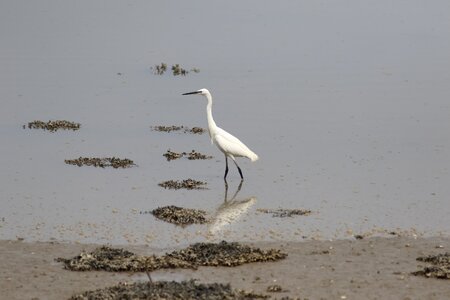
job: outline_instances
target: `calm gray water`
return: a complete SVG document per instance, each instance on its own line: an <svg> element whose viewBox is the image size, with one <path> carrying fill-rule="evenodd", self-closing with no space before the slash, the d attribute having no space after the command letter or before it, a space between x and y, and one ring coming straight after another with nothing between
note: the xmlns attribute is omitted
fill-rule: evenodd
<svg viewBox="0 0 450 300"><path fill-rule="evenodd" d="M0 3L0 135L0 239L50 240L144 244L163 247L203 240L301 240L303 236L318 238L344 238L356 233L398 230L432 235L449 233L450 223L450 98L450 1L245 1L238 4L203 1L179 1L155 3L151 1L10 1ZM168 134L151 131L151 125L178 125L206 127L205 98L180 95L204 87L211 91L214 99L213 113L218 125L237 136L261 157L257 162L239 161L246 178L234 201L224 204L224 156L210 143L207 135ZM216 220L210 225L198 225L182 228L156 220L150 214L139 214L165 204L205 209ZM139 166L123 170L69 166L63 160L81 156L115 156L132 158ZM82 123L82 130L51 133L21 128L30 120L64 119ZM161 189L156 183L170 179L190 178L208 181L208 191L174 191ZM149 68L161 62L199 68L202 72L184 77L155 76ZM280 219L256 212L258 208L302 208L314 211L310 216ZM199 161L182 160L167 162L162 155L168 149L179 152L194 150L215 156L213 160ZM230 164L228 196L232 196L240 182L237 170Z"/></svg>

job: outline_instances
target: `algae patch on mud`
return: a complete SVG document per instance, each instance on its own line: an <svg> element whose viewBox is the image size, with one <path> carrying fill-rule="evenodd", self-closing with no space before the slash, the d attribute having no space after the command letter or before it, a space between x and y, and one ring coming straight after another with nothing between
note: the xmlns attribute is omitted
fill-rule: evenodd
<svg viewBox="0 0 450 300"><path fill-rule="evenodd" d="M272 285L271 285L267 287L266 291L272 293L279 293L284 291L282 287L280 285L276 284Z"/></svg>
<svg viewBox="0 0 450 300"><path fill-rule="evenodd" d="M198 152L194 150L193 150L190 152L189 153L185 152L180 153L174 152L169 149L163 154L164 158L165 156L168 162L169 161L177 159L184 157L186 157L190 160L203 160L210 159L213 157Z"/></svg>
<svg viewBox="0 0 450 300"><path fill-rule="evenodd" d="M70 259L61 258L57 258L56 261L64 263L64 268L74 271L82 271L101 270L113 272L130 271L139 272L146 271L150 271L167 268L194 268L191 264L175 259L164 257L158 257L154 255L150 256L140 256L123 249L113 248L106 246L102 246L89 253L83 252L79 255Z"/></svg>
<svg viewBox="0 0 450 300"><path fill-rule="evenodd" d="M443 254L431 255L417 258L417 261L420 261L430 263L431 265L425 267L421 270L411 273L417 276L422 276L430 278L450 279L450 253L445 253Z"/></svg>
<svg viewBox="0 0 450 300"><path fill-rule="evenodd" d="M171 69L173 76L178 76L180 75L185 76L191 72L195 73L199 73L200 69L194 67L189 70L187 70L180 66L180 64L175 64L171 66ZM150 68L155 71L154 72L155 75L162 75L167 71L168 67L167 63L162 63L160 64Z"/></svg>
<svg viewBox="0 0 450 300"><path fill-rule="evenodd" d="M279 217L281 218L286 217L290 217L298 215L303 215L307 216L307 215L311 214L311 210L297 209L257 209L258 212L272 214L273 217Z"/></svg>
<svg viewBox="0 0 450 300"><path fill-rule="evenodd" d="M69 159L65 160L66 165L67 164L74 165L81 167L82 166L91 166L105 168L105 167L122 168L127 168L135 165L133 161L127 158L123 159L117 158L115 157L99 158L80 157L76 159Z"/></svg>
<svg viewBox="0 0 450 300"><path fill-rule="evenodd" d="M31 129L42 129L47 130L52 132L56 131L60 129L69 130L79 130L81 126L81 124L64 120L53 120L55 121L50 120L47 122L36 120L28 123L28 128ZM25 128L25 124L23 127Z"/></svg>
<svg viewBox="0 0 450 300"><path fill-rule="evenodd" d="M81 294L72 296L70 300L95 299L181 299L235 299L242 300L267 298L267 296L233 289L229 284L213 283L207 284L197 283L193 280L178 282L173 281L143 282L139 282L130 284L124 283L120 283L115 286L102 289L98 289L94 291L88 291Z"/></svg>
<svg viewBox="0 0 450 300"><path fill-rule="evenodd" d="M187 153L188 159L191 160L204 160L213 158L213 157L208 155L202 154L193 150L191 152Z"/></svg>
<svg viewBox="0 0 450 300"><path fill-rule="evenodd" d="M274 261L286 258L287 254L277 249L262 250L259 248L255 248L235 242L229 243L225 241L218 243L197 243L188 247L188 248L176 251L166 255L166 256L179 259L190 262L199 266L236 266L253 262L263 262Z"/></svg>
<svg viewBox="0 0 450 300"><path fill-rule="evenodd" d="M181 153L177 153L172 151L169 148L163 155L167 160L168 161L175 160L180 158L184 156L185 152Z"/></svg>
<svg viewBox="0 0 450 300"><path fill-rule="evenodd" d="M190 190L197 189L206 189L206 182L204 182L192 179L188 179L180 181L176 180L170 180L159 183L158 185L166 189L186 189Z"/></svg>
<svg viewBox="0 0 450 300"><path fill-rule="evenodd" d="M154 126L151 126L151 129L155 131L164 132L171 133L169 132L176 131L180 131L183 133L203 134L206 130L200 127L194 127L190 128L182 125L181 126L173 125L168 126L162 125L158 125Z"/></svg>
<svg viewBox="0 0 450 300"><path fill-rule="evenodd" d="M100 247L89 253L85 252L70 259L58 258L56 260L63 263L65 268L74 271L104 270L105 271L130 271L139 272L170 268L190 268L195 269L201 266L224 266L231 267L253 262L264 262L275 261L286 258L287 254L275 249L263 250L234 242L230 243L223 241L219 243L197 243L192 245L187 248L171 252L161 256L140 256L126 250L122 249L111 248L107 246Z"/></svg>
<svg viewBox="0 0 450 300"><path fill-rule="evenodd" d="M153 69L154 69L154 74L157 75L163 75L167 69L167 65L166 63L162 63L159 65L155 65Z"/></svg>
<svg viewBox="0 0 450 300"><path fill-rule="evenodd" d="M202 210L185 208L175 206L171 205L172 206L159 207L150 212L158 219L174 224L179 225L185 226L183 225L198 224L204 224L208 222L208 220L206 217L206 212Z"/></svg>

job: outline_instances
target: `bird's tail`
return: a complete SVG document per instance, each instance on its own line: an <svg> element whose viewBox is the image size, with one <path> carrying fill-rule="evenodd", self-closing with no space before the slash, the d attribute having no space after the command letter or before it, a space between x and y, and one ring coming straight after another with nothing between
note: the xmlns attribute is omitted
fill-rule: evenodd
<svg viewBox="0 0 450 300"><path fill-rule="evenodd" d="M251 152L248 157L248 158L253 162L259 159L258 155L253 152Z"/></svg>

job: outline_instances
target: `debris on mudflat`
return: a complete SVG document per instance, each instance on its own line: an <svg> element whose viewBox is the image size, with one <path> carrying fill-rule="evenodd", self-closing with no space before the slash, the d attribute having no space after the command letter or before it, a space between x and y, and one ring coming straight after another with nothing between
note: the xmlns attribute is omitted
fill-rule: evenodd
<svg viewBox="0 0 450 300"><path fill-rule="evenodd" d="M257 209L258 212L272 214L273 217L291 217L295 215L307 215L311 214L311 210L295 209L275 209L277 210L271 209Z"/></svg>
<svg viewBox="0 0 450 300"><path fill-rule="evenodd" d="M80 157L76 159L69 159L65 160L66 165L67 164L76 165L80 167L83 166L91 166L104 168L106 167L121 168L125 168L130 167L135 165L133 161L127 158L123 159L118 158L114 157L102 158L96 158Z"/></svg>
<svg viewBox="0 0 450 300"><path fill-rule="evenodd" d="M184 76L188 74L190 72L182 68L179 64L176 64L172 66L172 71L174 76L182 75Z"/></svg>
<svg viewBox="0 0 450 300"><path fill-rule="evenodd" d="M213 157L211 156L199 153L194 150L193 150L187 154L189 160L201 160L210 159Z"/></svg>
<svg viewBox="0 0 450 300"><path fill-rule="evenodd" d="M309 254L312 255L321 255L330 254L330 251L328 250L322 250L318 251L313 251Z"/></svg>
<svg viewBox="0 0 450 300"><path fill-rule="evenodd" d="M156 131L162 132L166 132L177 131L183 130L183 133L190 133L199 134L203 134L206 130L200 127L195 127L191 128L183 126L178 126L174 125L168 126L159 125L155 126L151 126L152 129Z"/></svg>
<svg viewBox="0 0 450 300"><path fill-rule="evenodd" d="M130 271L139 272L170 268L190 268L195 269L201 266L236 266L253 262L263 262L280 260L285 258L288 255L277 249L262 250L258 248L254 248L234 242L230 243L223 241L219 243L197 243L192 245L187 248L169 253L161 256L140 256L126 250L113 248L106 246L100 247L89 253L83 252L79 255L71 259L57 258L56 261L63 263L65 268L74 271L78 271L101 270L114 272L121 271Z"/></svg>
<svg viewBox="0 0 450 300"><path fill-rule="evenodd" d="M185 154L185 152L181 153L177 153L172 151L169 149L169 151L168 149L164 155L163 153L164 158L165 156L168 162L169 161L177 159L183 157Z"/></svg>
<svg viewBox="0 0 450 300"><path fill-rule="evenodd" d="M205 132L205 129L204 129L200 127L194 127L190 129L189 128L189 132L196 134L201 134Z"/></svg>
<svg viewBox="0 0 450 300"><path fill-rule="evenodd" d="M431 266L427 266L422 270L417 271L412 273L413 275L420 276L424 276L429 278L450 279L450 253L443 253L445 254L431 255L423 257L418 257L416 260L433 264Z"/></svg>
<svg viewBox="0 0 450 300"><path fill-rule="evenodd" d="M185 249L179 250L166 255L166 256L188 262L198 266L236 266L252 262L261 262L274 261L286 258L287 254L282 252L278 249L262 250L258 248L254 248L235 242L229 243L225 241L218 243L197 243L192 245Z"/></svg>
<svg viewBox="0 0 450 300"><path fill-rule="evenodd" d="M158 257L154 255L150 256L140 256L123 249L113 248L106 246L102 246L89 253L83 252L79 255L71 259L57 258L56 261L63 263L65 268L74 271L82 271L101 270L113 272L128 271L140 272L145 271L150 271L167 268L193 268L192 264L175 259L171 259L167 257Z"/></svg>
<svg viewBox="0 0 450 300"><path fill-rule="evenodd" d="M178 76L180 75L185 76L190 72L199 73L201 69L197 68L193 68L189 71L183 68L178 64L175 64L171 66L171 68L173 76ZM151 68L154 70L154 74L157 75L163 75L167 70L168 65L166 63L162 63Z"/></svg>
<svg viewBox="0 0 450 300"><path fill-rule="evenodd" d="M165 151L167 152L162 156L166 157L167 161L169 161L181 158L181 157L186 156L190 160L201 160L210 159L213 157L203 154L202 154L194 150L188 153L184 152L180 153L174 152L169 149L169 150Z"/></svg>
<svg viewBox="0 0 450 300"><path fill-rule="evenodd" d="M204 186L208 183L204 182L195 180L189 178L181 181L175 180L170 180L159 183L158 185L166 189L182 189L182 188L191 190L194 189L206 189Z"/></svg>
<svg viewBox="0 0 450 300"><path fill-rule="evenodd" d="M266 291L272 293L282 292L284 291L282 287L280 285L274 284L276 285L271 285L267 287Z"/></svg>
<svg viewBox="0 0 450 300"><path fill-rule="evenodd" d="M167 64L163 63L159 64L161 65L156 65L154 68L155 72L153 72L157 75L163 75L164 73L167 69Z"/></svg>
<svg viewBox="0 0 450 300"><path fill-rule="evenodd" d="M174 125L168 126L158 125L156 126L152 126L151 128L156 131L165 132L178 131L182 129L184 127L182 126L178 126Z"/></svg>
<svg viewBox="0 0 450 300"><path fill-rule="evenodd" d="M178 225L203 224L208 222L208 219L206 217L206 212L202 210L185 208L175 206L171 205L172 206L159 207L151 212L155 217L164 221Z"/></svg>
<svg viewBox="0 0 450 300"><path fill-rule="evenodd" d="M267 296L239 290L232 289L230 284L213 283L205 284L195 282L194 280L180 282L170 281L172 282L164 281L152 282L120 283L115 286L85 292L81 294L72 296L69 300L100 299L181 299L236 299L240 300L268 298Z"/></svg>
<svg viewBox="0 0 450 300"><path fill-rule="evenodd" d="M29 122L28 124L28 128L31 129L42 129L52 131L57 131L58 129L71 130L75 130L73 131L80 129L81 125L81 124L68 121L64 120L58 120L45 122L36 120L37 121ZM25 124L23 127L25 128Z"/></svg>

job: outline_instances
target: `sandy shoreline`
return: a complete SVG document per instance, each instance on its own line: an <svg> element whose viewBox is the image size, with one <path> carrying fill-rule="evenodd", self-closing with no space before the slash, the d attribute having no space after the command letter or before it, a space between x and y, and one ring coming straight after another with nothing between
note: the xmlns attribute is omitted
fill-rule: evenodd
<svg viewBox="0 0 450 300"><path fill-rule="evenodd" d="M281 293L271 293L274 299L286 296L314 299L450 299L450 283L446 280L418 277L410 274L426 264L416 261L417 256L442 253L450 250L450 238L439 237L425 238L393 237L391 238L370 238L359 240L313 241L278 243L251 243L251 245L263 248L281 248L289 254L288 258L277 262L249 264L233 268L215 267L201 267L197 270L178 269L157 271L152 273L153 280L181 280L194 278L205 283L217 282L230 283L235 288L264 293L269 285L278 284L286 291ZM56 257L73 257L82 251L94 249L97 245L12 241L0 241L0 281L1 299L66 299L76 293L112 285L125 281L147 280L145 273L75 272L64 270L62 264L54 261ZM144 246L127 246L124 248L139 254L149 255L163 252Z"/></svg>

